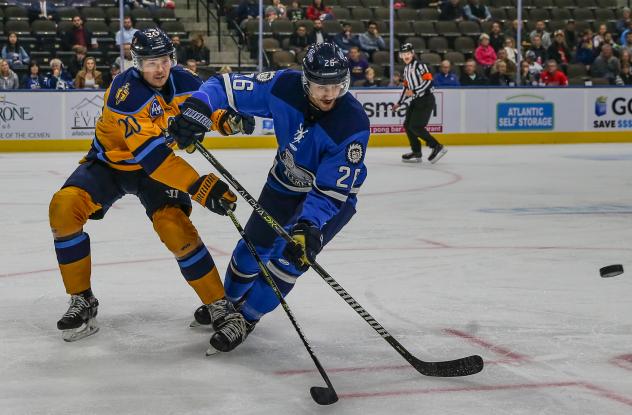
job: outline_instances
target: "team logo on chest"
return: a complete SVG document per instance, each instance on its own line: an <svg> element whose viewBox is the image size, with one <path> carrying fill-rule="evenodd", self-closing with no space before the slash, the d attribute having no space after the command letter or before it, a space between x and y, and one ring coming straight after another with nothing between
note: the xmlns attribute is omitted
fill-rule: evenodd
<svg viewBox="0 0 632 415"><path fill-rule="evenodd" d="M156 99L154 99L151 104L150 111L150 116L151 118L155 118L163 114L165 112L164 111L159 103Z"/></svg>
<svg viewBox="0 0 632 415"><path fill-rule="evenodd" d="M308 131L308 129L303 129L303 123L300 123L299 128L294 135L293 140L289 145L294 151L298 151L296 145L300 144L301 140L304 138Z"/></svg>

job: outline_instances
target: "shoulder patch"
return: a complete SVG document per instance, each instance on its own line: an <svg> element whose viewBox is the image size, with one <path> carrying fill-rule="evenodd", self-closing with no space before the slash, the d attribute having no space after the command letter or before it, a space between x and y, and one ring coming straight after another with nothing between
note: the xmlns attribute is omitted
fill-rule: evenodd
<svg viewBox="0 0 632 415"><path fill-rule="evenodd" d="M138 74L135 69L129 69L115 77L110 88L106 105L110 109L118 113L125 114L134 114L141 110L149 101L154 95L154 91L141 81Z"/></svg>
<svg viewBox="0 0 632 415"><path fill-rule="evenodd" d="M348 162L352 164L357 164L361 162L363 158L364 154L364 150L362 144L359 142L355 141L347 145L346 152L346 157Z"/></svg>
<svg viewBox="0 0 632 415"><path fill-rule="evenodd" d="M121 86L116 90L115 97L115 104L118 105L127 99L129 95L129 89L130 85L129 82L127 82Z"/></svg>
<svg viewBox="0 0 632 415"><path fill-rule="evenodd" d="M262 72L257 74L255 78L257 82L262 83L266 83L270 81L275 77L276 71L270 71L266 72Z"/></svg>

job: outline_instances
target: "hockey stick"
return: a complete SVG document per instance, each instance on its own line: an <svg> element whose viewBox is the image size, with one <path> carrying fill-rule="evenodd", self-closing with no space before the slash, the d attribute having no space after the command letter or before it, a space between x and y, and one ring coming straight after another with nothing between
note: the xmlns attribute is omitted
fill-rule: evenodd
<svg viewBox="0 0 632 415"><path fill-rule="evenodd" d="M315 261L311 266L336 293L350 306L384 339L407 361L420 373L426 376L443 377L452 377L473 375L481 371L484 366L483 360L478 354L450 361L425 362L415 357L406 349L381 325L341 286ZM288 243L294 243L293 239L273 217L259 205L256 199L252 197L222 165L200 142L196 142L195 147L218 171L235 190L252 206L254 210L274 231Z"/></svg>
<svg viewBox="0 0 632 415"><path fill-rule="evenodd" d="M231 210L226 209L227 213L241 236L251 254L255 259L266 281L270 286L279 300L282 306L308 352L322 377L327 385L326 387L311 386L310 393L315 402L321 405L329 405L338 401L338 396L328 376L316 356L296 320L290 308L272 277L268 268L262 261L251 241L247 237L243 228L234 214Z"/></svg>

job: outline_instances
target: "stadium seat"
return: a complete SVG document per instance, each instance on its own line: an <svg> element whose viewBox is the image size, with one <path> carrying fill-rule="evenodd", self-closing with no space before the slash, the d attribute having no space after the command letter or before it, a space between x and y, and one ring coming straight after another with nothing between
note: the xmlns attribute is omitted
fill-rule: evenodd
<svg viewBox="0 0 632 415"><path fill-rule="evenodd" d="M118 21L119 17L119 9L120 8L116 7L105 8L104 12L109 23L113 20L114 20Z"/></svg>
<svg viewBox="0 0 632 415"><path fill-rule="evenodd" d="M372 62L377 65L391 64L390 63L390 52L386 51L375 51L372 56ZM379 72L380 74L381 72L381 68Z"/></svg>
<svg viewBox="0 0 632 415"><path fill-rule="evenodd" d="M423 53L425 54L421 54L420 59L422 62L432 67L436 66L440 64L442 59L440 55L436 53Z"/></svg>
<svg viewBox="0 0 632 415"><path fill-rule="evenodd" d="M28 20L9 20L4 24L4 29L5 33L15 32L19 36L27 36L31 34L31 28Z"/></svg>
<svg viewBox="0 0 632 415"><path fill-rule="evenodd" d="M351 14L348 8L338 6L332 8L332 13L336 20L349 20L351 16Z"/></svg>
<svg viewBox="0 0 632 415"><path fill-rule="evenodd" d="M450 52L445 53L443 58L451 62L452 65L456 66L460 66L464 65L465 61L465 57L463 53L455 51L450 51Z"/></svg>
<svg viewBox="0 0 632 415"><path fill-rule="evenodd" d="M93 20L100 21L105 21L106 16L103 8L99 7L86 7L81 10L81 14L84 21L89 21Z"/></svg>
<svg viewBox="0 0 632 415"><path fill-rule="evenodd" d="M162 8L152 9L151 12L153 20L154 20L158 22L173 21L177 20L175 13L173 9Z"/></svg>
<svg viewBox="0 0 632 415"><path fill-rule="evenodd" d="M352 29L352 33L357 34L355 35L360 34L365 32L366 28L365 24L361 21L357 20L352 20L345 22L351 25Z"/></svg>
<svg viewBox="0 0 632 415"><path fill-rule="evenodd" d="M534 0L533 3L534 8L539 9L545 9L550 10L554 8L555 8L554 1L555 0Z"/></svg>
<svg viewBox="0 0 632 415"><path fill-rule="evenodd" d="M417 21L413 23L413 29L416 35L422 37L429 37L436 36L436 31L434 27L435 22L427 21Z"/></svg>
<svg viewBox="0 0 632 415"><path fill-rule="evenodd" d="M403 21L407 21L409 22L417 20L419 17L416 10L408 8L404 8L397 10L396 17L396 18Z"/></svg>
<svg viewBox="0 0 632 415"><path fill-rule="evenodd" d="M367 8L356 8L352 10L352 16L354 20L360 20L364 22L368 22L374 18L372 9Z"/></svg>
<svg viewBox="0 0 632 415"><path fill-rule="evenodd" d="M151 21L141 20L136 22L135 27L135 28L139 30L143 30L151 28L158 28L158 24L152 20Z"/></svg>
<svg viewBox="0 0 632 415"><path fill-rule="evenodd" d="M455 21L439 21L435 23L436 33L441 36L452 38L460 36L461 32Z"/></svg>
<svg viewBox="0 0 632 415"><path fill-rule="evenodd" d="M612 9L604 8L599 8L594 11L595 16L595 20L601 22L611 22L616 21L616 18L614 13Z"/></svg>
<svg viewBox="0 0 632 415"><path fill-rule="evenodd" d="M557 9L558 8L574 9L577 7L575 3L575 0L554 0L554 3Z"/></svg>
<svg viewBox="0 0 632 415"><path fill-rule="evenodd" d="M576 0L577 8L580 9L588 9L593 10L597 8L597 5L595 4L595 0Z"/></svg>
<svg viewBox="0 0 632 415"><path fill-rule="evenodd" d="M324 21L323 22L323 31L326 33L330 36L334 36L339 33L341 32L342 28L339 21L335 20L326 20Z"/></svg>
<svg viewBox="0 0 632 415"><path fill-rule="evenodd" d="M56 36L57 32L57 26L54 21L46 20L34 20L31 25L31 28L33 35L47 37Z"/></svg>
<svg viewBox="0 0 632 415"><path fill-rule="evenodd" d="M490 8L490 14L492 15L492 19L496 21L505 21L507 20L507 16L506 9L502 8Z"/></svg>
<svg viewBox="0 0 632 415"><path fill-rule="evenodd" d="M296 63L294 54L287 51L280 50L273 53L271 58L272 63L275 68L280 69L286 68L295 63Z"/></svg>
<svg viewBox="0 0 632 415"><path fill-rule="evenodd" d="M360 8L364 7L361 0L343 0L338 3L342 6L343 5L348 8ZM327 2L328 6L331 2Z"/></svg>
<svg viewBox="0 0 632 415"><path fill-rule="evenodd" d="M403 38L415 35L415 33L409 21L394 21L394 33L396 37ZM385 32L383 33L387 32L389 31L383 31Z"/></svg>
<svg viewBox="0 0 632 415"><path fill-rule="evenodd" d="M313 21L305 19L306 20L301 20L294 22L294 28L296 29L299 25L303 25L306 26L308 32L312 31L313 27Z"/></svg>
<svg viewBox="0 0 632 415"><path fill-rule="evenodd" d="M423 21L438 21L439 19L439 11L435 8L423 8L418 10L418 20Z"/></svg>
<svg viewBox="0 0 632 415"><path fill-rule="evenodd" d="M28 21L28 16L27 9L23 7L19 6L8 6L4 12L4 16L8 24L9 22L16 21Z"/></svg>
<svg viewBox="0 0 632 415"><path fill-rule="evenodd" d="M551 16L552 20L567 20L572 19L572 16L570 10L565 8L553 8L551 12Z"/></svg>
<svg viewBox="0 0 632 415"><path fill-rule="evenodd" d="M73 17L77 15L81 15L81 14L77 8L73 7L61 7L57 9L57 14L60 21L65 20L71 21Z"/></svg>
<svg viewBox="0 0 632 415"><path fill-rule="evenodd" d="M586 8L578 8L573 11L574 17L576 21L592 22L595 20L594 17L593 11Z"/></svg>
<svg viewBox="0 0 632 415"><path fill-rule="evenodd" d="M95 36L108 36L109 34L109 28L105 22L106 21L89 21L85 23L85 25L86 29L90 31Z"/></svg>
<svg viewBox="0 0 632 415"><path fill-rule="evenodd" d="M440 36L436 36L429 39L427 45L429 50L441 54L445 53L449 50L448 41L445 37Z"/></svg>
<svg viewBox="0 0 632 415"><path fill-rule="evenodd" d="M414 37L409 37L404 41L412 44L415 51L418 52L422 52L426 51L426 43L424 39L420 37L412 36Z"/></svg>
<svg viewBox="0 0 632 415"><path fill-rule="evenodd" d="M73 25L71 21L65 20L63 21L59 21L57 25L57 29L58 33L62 34L73 28Z"/></svg>
<svg viewBox="0 0 632 415"><path fill-rule="evenodd" d="M476 48L476 44L474 40L470 37L457 37L454 42L454 50L458 51L465 55L469 55L473 54L473 53Z"/></svg>
<svg viewBox="0 0 632 415"><path fill-rule="evenodd" d="M277 20L273 21L271 26L273 34L279 38L283 38L288 37L292 35L294 31L294 27L293 23L288 20Z"/></svg>
<svg viewBox="0 0 632 415"><path fill-rule="evenodd" d="M478 37L481 33L481 29L478 22L474 21L461 21L458 25L461 34L465 36L469 36Z"/></svg>
<svg viewBox="0 0 632 415"><path fill-rule="evenodd" d="M153 19L152 15L150 10L145 8L135 8L133 9L132 9L130 14L132 18L135 22L144 21L152 21Z"/></svg>
<svg viewBox="0 0 632 415"><path fill-rule="evenodd" d="M365 8L369 8L374 9L379 7L383 7L383 5L382 0L362 0L362 4L363 4Z"/></svg>
<svg viewBox="0 0 632 415"><path fill-rule="evenodd" d="M528 19L531 21L537 21L539 20L548 21L550 18L549 10L543 9L534 8L528 12Z"/></svg>
<svg viewBox="0 0 632 415"><path fill-rule="evenodd" d="M165 31L169 36L173 36L188 37L188 33L185 29L183 24L179 21L167 21L162 23L161 27L163 31Z"/></svg>
<svg viewBox="0 0 632 415"><path fill-rule="evenodd" d="M280 43L279 43L278 39L274 38L264 38L263 41L263 50L267 53L271 54L281 49Z"/></svg>
<svg viewBox="0 0 632 415"><path fill-rule="evenodd" d="M549 33L553 33L557 30L564 30L566 27L566 20L550 20L547 26Z"/></svg>
<svg viewBox="0 0 632 415"><path fill-rule="evenodd" d="M374 13L375 17L375 20L387 21L390 20L390 12L388 8L379 8L375 9Z"/></svg>

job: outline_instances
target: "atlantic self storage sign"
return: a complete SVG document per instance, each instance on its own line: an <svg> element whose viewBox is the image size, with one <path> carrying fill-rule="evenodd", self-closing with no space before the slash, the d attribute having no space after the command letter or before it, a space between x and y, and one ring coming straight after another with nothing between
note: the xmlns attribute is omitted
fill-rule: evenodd
<svg viewBox="0 0 632 415"><path fill-rule="evenodd" d="M554 104L551 102L503 102L497 104L496 130L501 131L542 131L553 130L555 117L554 112ZM510 97L509 99L520 99L525 97Z"/></svg>

